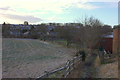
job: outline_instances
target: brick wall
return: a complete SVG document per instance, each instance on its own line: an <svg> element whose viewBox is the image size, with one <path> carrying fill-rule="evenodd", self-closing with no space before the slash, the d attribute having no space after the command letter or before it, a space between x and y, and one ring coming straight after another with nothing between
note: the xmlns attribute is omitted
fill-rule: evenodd
<svg viewBox="0 0 120 80"><path fill-rule="evenodd" d="M118 26L114 26L113 35L113 53L119 53L120 55L120 25Z"/></svg>

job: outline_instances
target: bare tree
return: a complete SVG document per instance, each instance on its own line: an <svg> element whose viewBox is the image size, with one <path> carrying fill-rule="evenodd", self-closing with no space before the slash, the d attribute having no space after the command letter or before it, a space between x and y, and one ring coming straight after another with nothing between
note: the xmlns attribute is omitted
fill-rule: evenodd
<svg viewBox="0 0 120 80"><path fill-rule="evenodd" d="M33 38L39 38L45 40L47 31L47 26L44 24L40 24L42 25L37 25L37 27L36 28L32 28L32 31L31 29L30 33Z"/></svg>
<svg viewBox="0 0 120 80"><path fill-rule="evenodd" d="M93 17L88 17L90 18L86 17L85 17L83 21L82 22L82 23L84 27L82 28L81 29L78 33L77 31L77 35L75 35L75 37L80 39L77 40L82 43L79 45L82 45L83 48L92 48L90 49L98 48L96 47L98 44L102 39L104 34L108 34L111 30L111 27L109 26L105 26L100 22L101 21ZM79 37L78 36L79 34Z"/></svg>
<svg viewBox="0 0 120 80"><path fill-rule="evenodd" d="M65 39L67 41L66 45L68 48L71 43L73 39L74 33L75 32L74 29L75 31L74 27L70 26L59 26L61 27L57 27L56 32L58 32L59 39L60 38Z"/></svg>

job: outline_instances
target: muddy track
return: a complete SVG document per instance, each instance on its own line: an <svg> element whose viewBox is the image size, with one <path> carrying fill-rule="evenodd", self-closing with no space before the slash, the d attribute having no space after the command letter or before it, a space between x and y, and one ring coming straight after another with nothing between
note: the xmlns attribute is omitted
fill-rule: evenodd
<svg viewBox="0 0 120 80"><path fill-rule="evenodd" d="M94 62L97 56L98 55L94 54L90 56L86 62L81 62L81 63L76 69L72 71L70 75L69 74L68 78L93 78L95 73L95 69Z"/></svg>
<svg viewBox="0 0 120 80"><path fill-rule="evenodd" d="M94 63L95 60L97 55L94 54L92 55L91 56L87 62L83 65L83 68L81 76L83 78L93 78L95 73L94 68L95 68Z"/></svg>

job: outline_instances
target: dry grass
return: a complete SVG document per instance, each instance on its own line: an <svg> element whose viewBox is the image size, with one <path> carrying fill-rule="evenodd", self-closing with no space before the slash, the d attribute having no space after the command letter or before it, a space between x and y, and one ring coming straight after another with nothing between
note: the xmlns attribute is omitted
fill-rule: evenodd
<svg viewBox="0 0 120 80"><path fill-rule="evenodd" d="M60 46L51 44L49 43L37 40L18 39L12 39L6 38L8 39L3 39L3 52L2 56L3 66L2 64L3 70L3 78L25 78L29 77L34 78L40 76L46 70L50 70L55 69L59 67L64 64L67 60L72 58L74 54L72 54L76 51L73 49L64 48Z"/></svg>
<svg viewBox="0 0 120 80"><path fill-rule="evenodd" d="M99 67L97 71L98 71L98 75L97 78L118 78L118 62L116 61L117 62L106 64L104 64Z"/></svg>
<svg viewBox="0 0 120 80"><path fill-rule="evenodd" d="M96 67L100 66L100 60L99 56L97 56L94 64Z"/></svg>

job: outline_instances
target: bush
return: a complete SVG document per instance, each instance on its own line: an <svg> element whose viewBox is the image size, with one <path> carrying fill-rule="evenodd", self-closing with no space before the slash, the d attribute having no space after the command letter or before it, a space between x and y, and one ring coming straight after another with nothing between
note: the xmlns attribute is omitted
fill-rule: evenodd
<svg viewBox="0 0 120 80"><path fill-rule="evenodd" d="M86 53L85 52L84 50L78 50L75 55L76 56L78 56L82 54L82 53Z"/></svg>

